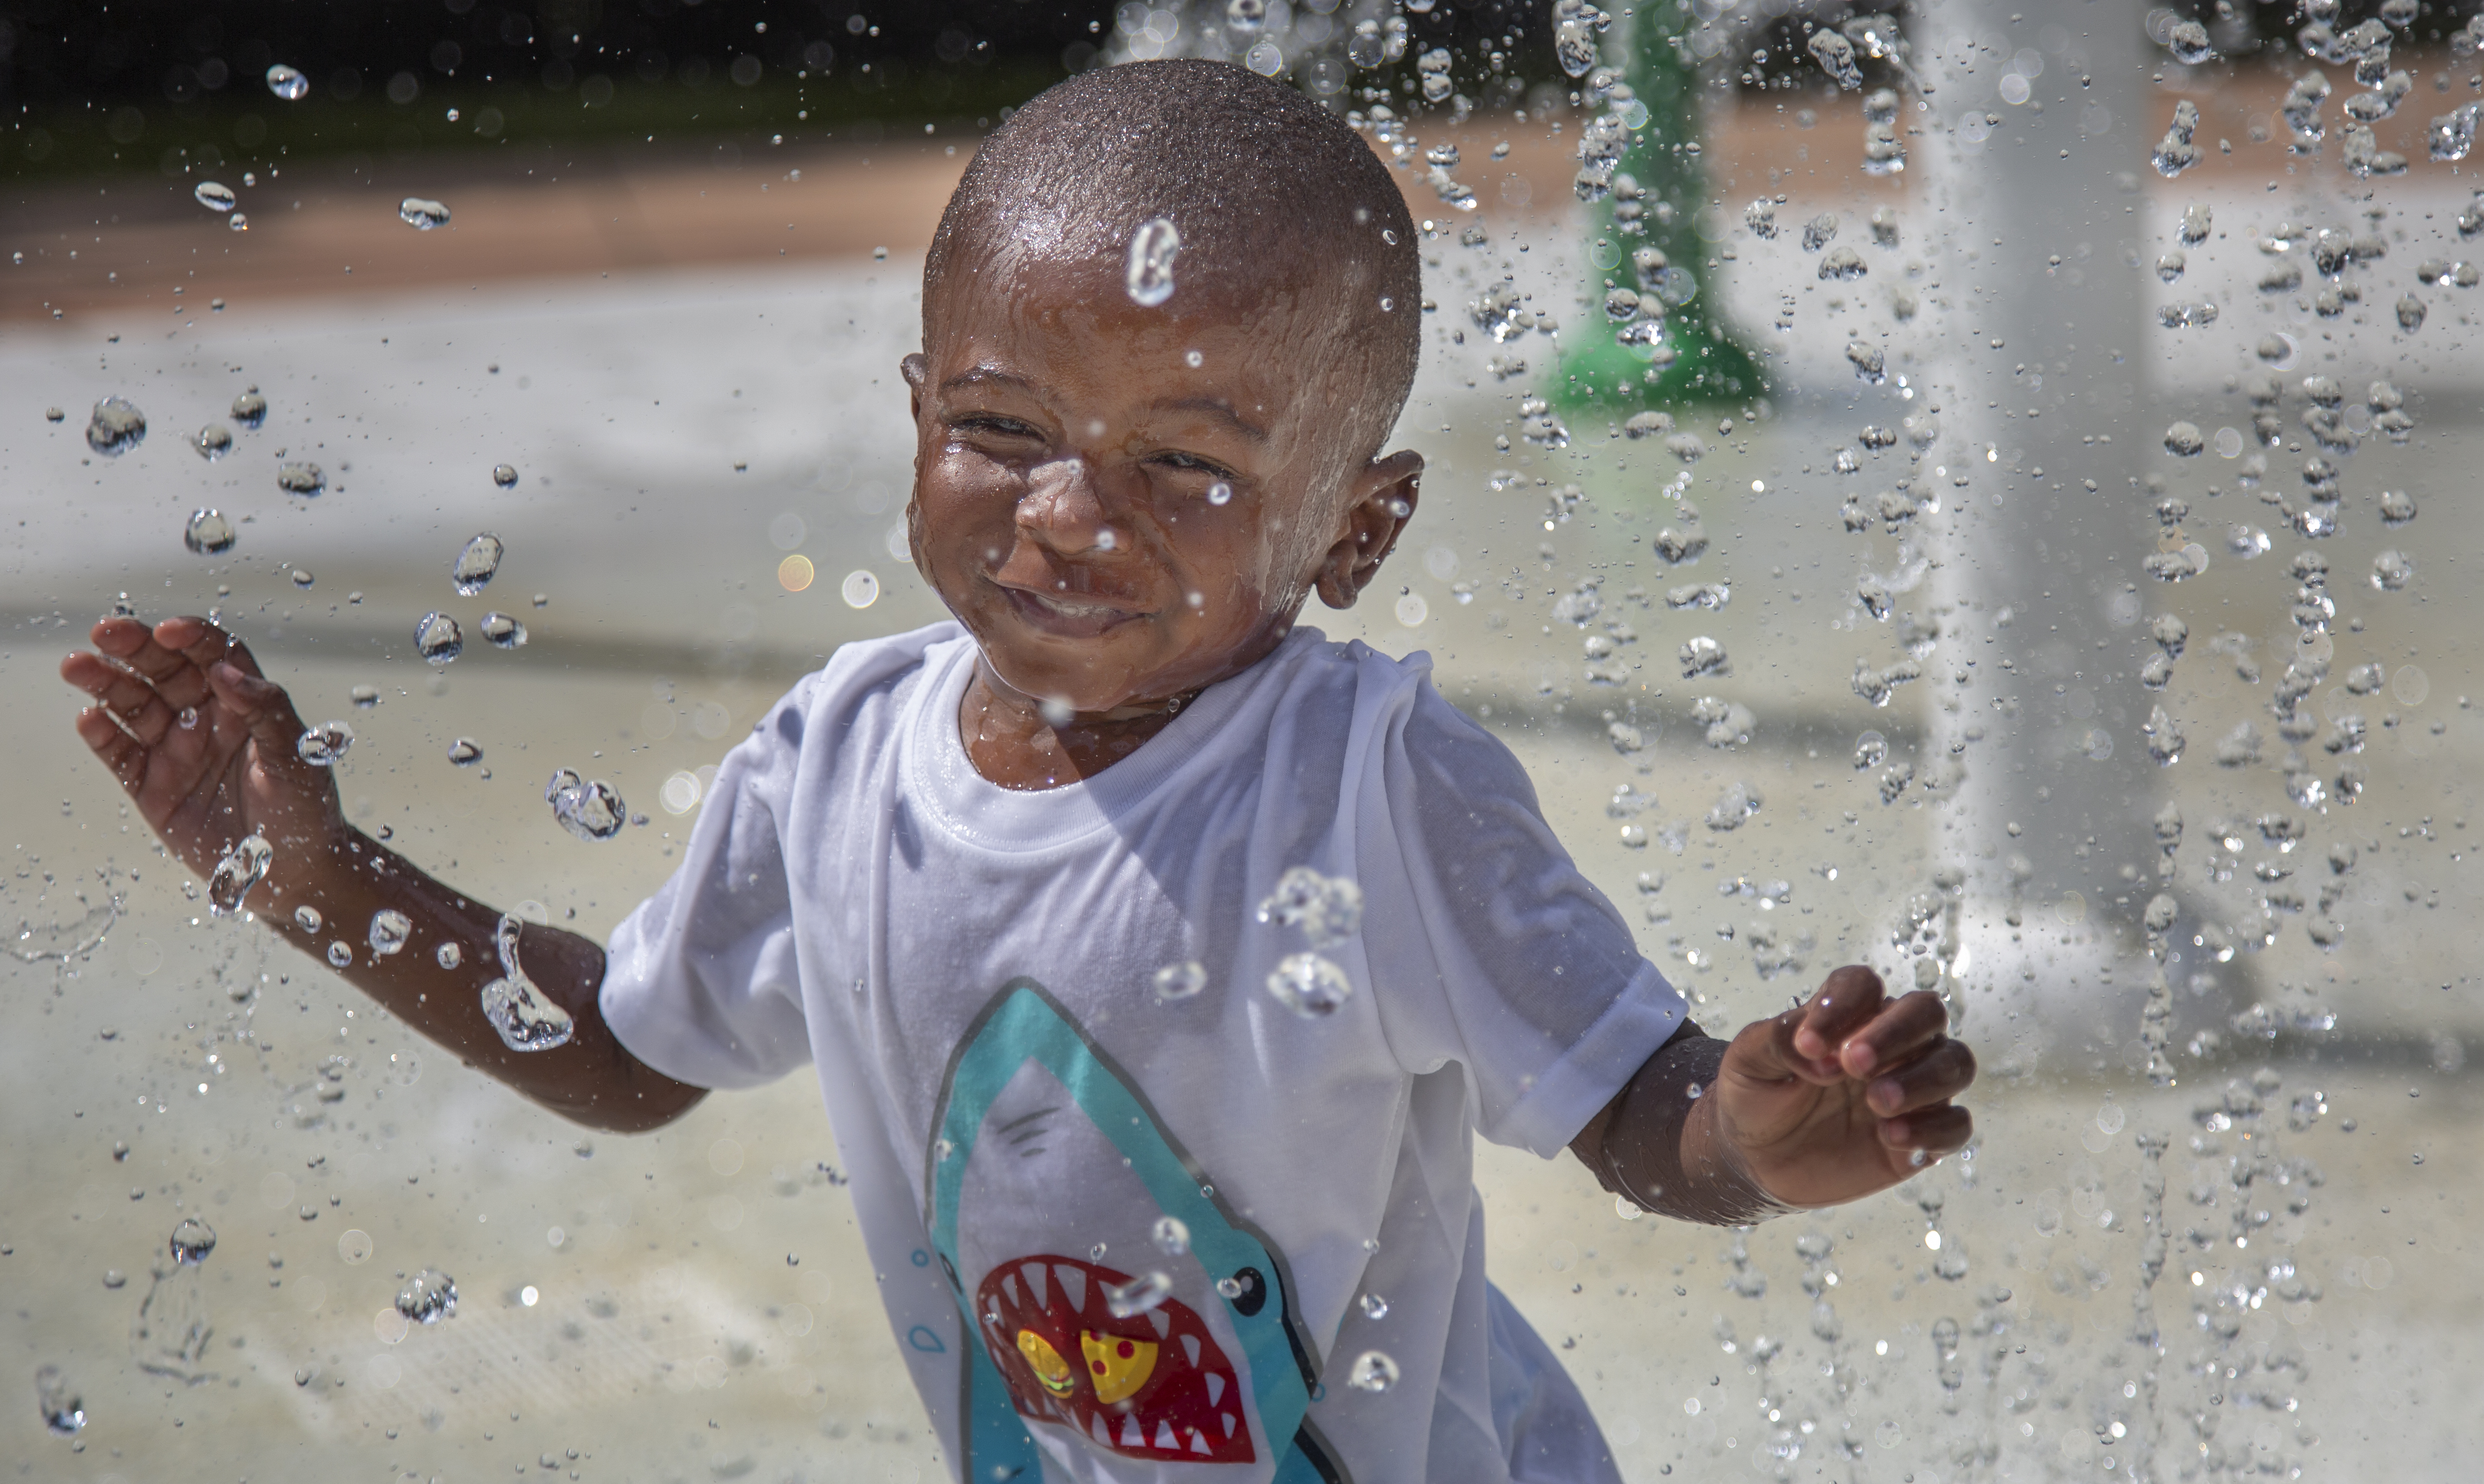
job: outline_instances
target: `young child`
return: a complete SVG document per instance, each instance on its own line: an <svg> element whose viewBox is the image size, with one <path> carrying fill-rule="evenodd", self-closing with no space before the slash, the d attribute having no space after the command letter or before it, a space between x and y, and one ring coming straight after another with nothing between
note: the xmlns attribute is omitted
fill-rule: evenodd
<svg viewBox="0 0 2484 1484"><path fill-rule="evenodd" d="M1471 1137L1580 1156L1606 1185L1652 1211L1726 1224L1863 1197L1964 1144L1973 1061L1930 993L1890 1000L1868 969L1841 968L1805 1007L1711 1040L1551 835L1516 760L1431 688L1427 668L1295 627L1310 593L1341 609L1372 580L1417 505L1421 459L1381 451L1417 364L1420 290L1415 229L1388 170L1317 104L1236 67L1168 61L1090 73L1051 89L986 141L950 202L925 269L923 350L903 362L919 443L908 520L915 561L956 621L840 650L726 756L676 876L616 930L608 951L557 929L524 930L519 1014L478 1007L506 924L344 823L329 774L296 756L303 721L237 641L200 619L105 620L62 672L98 701L76 724L174 851L202 876L251 834L274 848L260 900L356 925L388 908L411 919L410 947L343 971L400 1018L543 1105L602 1129L657 1127L716 1088L748 1087L815 1063L892 1329L958 1479L1605 1480L1617 1477L1592 1419L1552 1354L1486 1280Z"/></svg>

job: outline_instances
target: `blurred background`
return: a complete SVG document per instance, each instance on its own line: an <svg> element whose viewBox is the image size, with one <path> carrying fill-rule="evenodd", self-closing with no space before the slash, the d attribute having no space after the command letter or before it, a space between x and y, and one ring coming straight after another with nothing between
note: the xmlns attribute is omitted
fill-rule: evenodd
<svg viewBox="0 0 2484 1484"><path fill-rule="evenodd" d="M903 554L910 438L895 364L916 342L921 253L980 134L1074 70L1166 55L1228 56L1329 101L1398 170L1425 240L1427 359L1396 438L1431 460L1422 511L1381 585L1324 631L1434 658L1442 689L1519 752L1566 841L1715 1032L1775 1011L1845 960L1943 992L1983 1059L1976 1148L1873 1202L1737 1233L1623 1219L1574 1162L1481 1150L1493 1270L1596 1403L1625 1474L1886 1480L2467 1477L2468 1398L2484 1370L2474 1055L2484 1025L2452 925L2484 904L2462 869L2478 751L2471 471L2484 449L2472 135L2484 82L2470 5L1646 5L1340 1L914 7L603 1L79 5L16 2L0 21L0 746L16 782L0 806L0 1458L18 1478L927 1479L946 1474L882 1323L816 1086L796 1076L642 1138L587 1137L463 1071L333 979L300 931L209 917L73 737L57 661L103 612L218 612L313 716L355 730L340 782L354 818L479 898L600 936L663 878L725 748L836 645L941 616ZM558 767L611 781L642 823L593 845L557 828L538 783ZM409 1334L391 1300L422 1268L455 1277L457 1315ZM483 530L508 550L489 588L460 598L449 564ZM431 612L464 625L465 652L435 666L410 641ZM174 1265L168 1237L195 1218L217 1236L204 1262Z"/></svg>

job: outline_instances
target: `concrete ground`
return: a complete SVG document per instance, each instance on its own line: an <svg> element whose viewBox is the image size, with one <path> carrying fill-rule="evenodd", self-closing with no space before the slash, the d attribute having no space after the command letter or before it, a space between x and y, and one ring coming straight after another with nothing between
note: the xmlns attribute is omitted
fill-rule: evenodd
<svg viewBox="0 0 2484 1484"><path fill-rule="evenodd" d="M0 1455L20 1478L126 1481L513 1473L616 1481L941 1477L903 1368L893 1363L816 1092L805 1078L713 1100L661 1134L586 1139L452 1065L353 996L309 958L231 923L203 922L182 873L156 854L69 732L58 658L119 594L142 613L219 608L308 712L350 720L359 738L344 778L349 809L417 858L485 899L600 934L653 888L694 807L695 779L798 674L841 642L931 621L938 608L892 548L911 452L894 366L911 341L916 258L624 266L609 277L356 276L353 294L236 290L221 313L164 311L169 292L26 315L0 344L0 749L21 786L0 815L0 1364L59 1365L90 1422L74 1444L0 1412ZM2388 692L2322 695L2371 715L2363 797L2320 818L2318 845L2285 854L2185 848L2184 869L2242 926L2261 921L2254 862L2296 873L2306 898L2336 842L2358 845L2334 953L2285 911L2244 980L2276 1005L2335 1013L2332 1034L2180 1051L2178 1086L2140 1077L2133 947L2052 903L1967 978L1965 1026L1986 1067L1973 1159L1862 1205L1738 1237L1651 1221L1627 1222L1568 1160L1485 1150L1495 1279L1561 1350L1635 1480L1755 1468L1794 1477L1955 1481L2185 1471L2460 1479L2483 1303L2468 1057L2483 1028L2446 926L2480 904L2463 876L2467 775L2483 748L2458 560L2476 548L2463 461L2484 447L2472 391L2441 363L2412 383L2427 398L2405 447L2372 441L2352 474L2363 489L2403 485L2424 502L2399 533L2367 520L2327 545L2338 609L2336 672L2383 661ZM1830 472L1861 425L1911 409L1813 366L1827 314L1805 305L1768 418L1708 438L1689 471L1711 553L1669 569L1651 553L1683 465L1573 418L1572 447L1493 446L1513 402L1552 364L1551 341L1523 341L1539 374L1503 384L1482 372L1483 350L1436 346L1401 430L1433 470L1407 550L1335 635L1431 650L1443 687L1518 750L1587 870L1717 1030L1774 1010L1835 962L1896 965L1888 936L1908 896L1947 863L1935 830L1945 807L1851 766L1858 733L1882 733L1897 757L1930 735L1953 650L1883 711L1849 685L1853 661L1895 653L1851 597L1864 569L1904 577L1907 553L1888 535L1849 536L1840 497L1885 487L1905 451L1857 449L1863 469ZM2194 824L2250 819L2277 789L2280 742L2258 768L2220 769L2215 741L2266 709L2233 665L2293 641L2278 552L2253 565L2219 554L2169 599L2190 617L2191 652L2172 691L2194 754L2163 776ZM556 766L609 779L650 822L603 846L554 827L538 782ZM2221 363L2146 364L2117 437L2155 438L2169 400L2223 398ZM2146 1168L2135 1137L2169 1138L2161 1222L2172 1247L2148 1295L2161 1351L2134 1343L2148 1243ZM455 1275L459 1311L436 1330L400 1330L387 1312L401 1273L434 1265ZM79 438L98 396L126 393L146 408L148 441L111 462ZM208 463L182 437L254 384L269 398L230 457ZM1746 247L1732 303L1763 325L1800 260ZM1516 268L1547 302L1567 300L1575 268L1546 218L1519 218L1536 250ZM2227 182L2218 219L2237 233L2223 272L2256 274L2257 180ZM434 608L466 623L468 651L434 672L407 652L416 618ZM510 553L486 595L459 599L446 569L478 530ZM188 513L214 504L240 524L225 557L194 558L178 543ZM203 1216L220 1243L203 1265L150 1272L188 1213ZM1710 747L1695 700L1712 694L1750 713L1747 742ZM2118 966L2117 989L2024 995L2025 976ZM1470 294L1446 243L1430 289L1444 336ZM1729 677L1686 683L1675 651L1691 636L1718 639ZM2412 552L2412 588L2377 593L2362 578L2383 546ZM1764 800L1742 829L1711 832L1702 820L1741 782ZM324 467L327 493L302 501L275 487L280 457ZM485 609L526 624L530 642L504 654L471 638ZM2341 380L2387 368L2383 340L2343 341ZM1663 591L1729 581L1731 605L1671 611ZM1603 610L1582 628L1562 602L1591 577ZM1955 330L1919 327L1928 378ZM1644 750L1617 755L1611 722L1639 728ZM1931 213L1904 217L1908 243L1933 241ZM2410 242L2388 266L2405 278L2429 247ZM798 592L779 580L798 554L815 579ZM453 768L452 740L482 746L481 764Z"/></svg>

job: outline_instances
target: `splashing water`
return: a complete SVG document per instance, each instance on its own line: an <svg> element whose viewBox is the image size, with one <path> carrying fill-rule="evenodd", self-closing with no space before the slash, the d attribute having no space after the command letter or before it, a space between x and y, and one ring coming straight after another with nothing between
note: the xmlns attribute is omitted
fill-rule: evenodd
<svg viewBox="0 0 2484 1484"><path fill-rule="evenodd" d="M37 1368L34 1381L39 1415L48 1431L59 1437L72 1437L86 1425L87 1416L82 1399L58 1367L47 1364Z"/></svg>
<svg viewBox="0 0 2484 1484"><path fill-rule="evenodd" d="M120 395L109 395L94 403L85 434L87 445L96 452L111 457L119 457L143 444L147 433L146 416L134 403Z"/></svg>
<svg viewBox="0 0 2484 1484"><path fill-rule="evenodd" d="M1363 894L1358 884L1347 877L1327 877L1309 867L1293 867L1282 875L1274 892L1257 905L1257 920L1262 923L1300 928L1313 949L1326 949L1343 942L1359 931L1363 908Z"/></svg>
<svg viewBox="0 0 2484 1484"><path fill-rule="evenodd" d="M520 921L504 914L499 920L494 940L503 975L482 985L479 998L484 1012L507 1047L514 1051L532 1052L554 1049L568 1043L575 1033L575 1022L567 1011L551 1000L525 975L519 959Z"/></svg>
<svg viewBox="0 0 2484 1484"><path fill-rule="evenodd" d="M306 730L297 741L296 751L301 760L317 767L333 767L341 761L355 740L351 727L341 720L332 720Z"/></svg>
<svg viewBox="0 0 2484 1484"><path fill-rule="evenodd" d="M510 615L496 611L486 612L477 627L487 641L500 649L512 650L522 647L527 642L528 634L524 624Z"/></svg>
<svg viewBox="0 0 2484 1484"><path fill-rule="evenodd" d="M206 1223L195 1217L182 1219L168 1239L170 1254L177 1265L194 1266L203 1262L217 1246L217 1235Z"/></svg>
<svg viewBox="0 0 2484 1484"><path fill-rule="evenodd" d="M231 523L216 509L202 508L194 512L185 525L182 541L191 553L202 555L219 554L231 549L236 541L236 532Z"/></svg>
<svg viewBox="0 0 2484 1484"><path fill-rule="evenodd" d="M1351 981L1337 964L1315 953L1300 953L1284 958L1268 977L1265 985L1271 994L1291 1012L1308 1019L1318 1019L1334 1013L1354 992Z"/></svg>
<svg viewBox="0 0 2484 1484"><path fill-rule="evenodd" d="M462 549L452 564L452 582L459 595L469 597L477 596L487 586L496 575L505 550L502 541L494 533L482 532L472 537Z"/></svg>
<svg viewBox="0 0 2484 1484"><path fill-rule="evenodd" d="M463 648L463 633L454 617L435 611L426 614L418 621L415 635L416 652L433 666L444 666L458 658Z"/></svg>
<svg viewBox="0 0 2484 1484"><path fill-rule="evenodd" d="M411 920L406 914L392 908L383 908L373 914L368 926L366 939L373 959L391 957L402 951L409 939L412 928Z"/></svg>
<svg viewBox="0 0 2484 1484"><path fill-rule="evenodd" d="M268 841L254 833L234 845L220 860L207 884L211 915L219 917L230 916L240 911L248 892L263 878L272 861L274 852Z"/></svg>
<svg viewBox="0 0 2484 1484"><path fill-rule="evenodd" d="M1388 1391L1399 1379L1400 1367L1392 1358L1383 1351L1371 1350L1360 1354L1351 1366L1348 1378L1349 1384L1359 1390L1375 1393Z"/></svg>
<svg viewBox="0 0 2484 1484"><path fill-rule="evenodd" d="M1152 308L1165 303L1174 291L1174 264L1182 243L1174 224L1169 218L1154 217L1142 224L1130 238L1124 285L1131 300L1142 307Z"/></svg>
<svg viewBox="0 0 2484 1484"><path fill-rule="evenodd" d="M575 837L588 841L608 840L617 834L627 820L627 807L618 792L603 780L585 781L574 770L560 768L552 776L544 795L559 823Z"/></svg>
<svg viewBox="0 0 2484 1484"><path fill-rule="evenodd" d="M1813 33L1808 47L1811 54L1837 84L1841 91L1859 91L1863 84L1863 76L1857 64L1853 45L1845 36L1834 30L1823 28Z"/></svg>
<svg viewBox="0 0 2484 1484"><path fill-rule="evenodd" d="M1170 1003L1193 998L1203 990L1207 982L1207 973L1202 965L1195 961L1185 961L1159 968L1152 976L1153 992L1159 1001Z"/></svg>
<svg viewBox="0 0 2484 1484"><path fill-rule="evenodd" d="M408 1279L395 1294L394 1309L410 1323L432 1326L455 1314L459 1292L452 1277L437 1269L426 1267Z"/></svg>
<svg viewBox="0 0 2484 1484"><path fill-rule="evenodd" d="M1148 1313L1161 1307L1172 1296L1172 1281L1163 1271L1151 1270L1120 1284L1104 1286L1102 1291L1108 1312L1115 1318L1127 1319Z"/></svg>

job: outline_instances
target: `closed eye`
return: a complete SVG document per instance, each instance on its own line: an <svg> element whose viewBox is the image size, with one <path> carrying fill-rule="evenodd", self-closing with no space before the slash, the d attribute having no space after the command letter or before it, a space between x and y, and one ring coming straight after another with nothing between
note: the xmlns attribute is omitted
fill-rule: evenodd
<svg viewBox="0 0 2484 1484"><path fill-rule="evenodd" d="M951 426L958 430L1011 438L1040 439L1043 435L1033 426L1017 419L994 415L976 415L954 419Z"/></svg>
<svg viewBox="0 0 2484 1484"><path fill-rule="evenodd" d="M1176 450L1169 450L1152 456L1150 462L1182 472L1205 473L1217 478L1229 479L1233 477L1232 472L1220 465L1192 454Z"/></svg>

